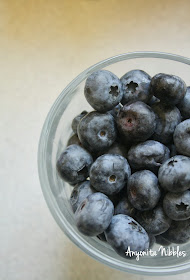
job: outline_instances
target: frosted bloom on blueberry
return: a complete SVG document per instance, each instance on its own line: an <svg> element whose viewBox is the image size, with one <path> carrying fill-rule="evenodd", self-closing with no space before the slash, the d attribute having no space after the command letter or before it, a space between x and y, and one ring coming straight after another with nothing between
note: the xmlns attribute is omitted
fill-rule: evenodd
<svg viewBox="0 0 190 280"><path fill-rule="evenodd" d="M108 195L116 194L116 193L120 192L127 182L131 172L130 166L125 158L119 155L115 154L106 154L97 158L96 160L91 167L90 172L90 178L92 186L98 191L99 191Z"/></svg>
<svg viewBox="0 0 190 280"><path fill-rule="evenodd" d="M184 82L181 78L177 76L160 73L154 76L151 80L151 91L157 98L161 100L161 102L166 104L175 105L177 104L184 98L186 90L186 86Z"/></svg>
<svg viewBox="0 0 190 280"><path fill-rule="evenodd" d="M185 220L189 218L190 218L190 192L188 189L187 191L178 193L174 193L168 192L165 196L163 202L163 208L168 217L172 219L173 220Z"/></svg>
<svg viewBox="0 0 190 280"><path fill-rule="evenodd" d="M84 93L87 100L92 107L96 110L100 112L106 112L113 109L121 100L123 96L123 94L120 80L117 76L109 71L105 70L98 70L100 71L93 72L87 79L85 85Z"/></svg>
<svg viewBox="0 0 190 280"><path fill-rule="evenodd" d="M87 178L89 174L89 170L93 160L92 156L83 148L78 145L74 144L67 147L60 156L57 162L57 170L60 176L67 182L73 185L83 181Z"/></svg>
<svg viewBox="0 0 190 280"><path fill-rule="evenodd" d="M78 207L75 213L75 218L77 227L79 231L85 235L92 236L98 235L106 230L110 223L113 215L114 209L113 203L109 200L107 196L102 193L98 192L88 196Z"/></svg>
<svg viewBox="0 0 190 280"><path fill-rule="evenodd" d="M158 185L158 179L155 174L148 170L141 170L143 171L138 171L132 174L129 179L128 182L127 186L128 192L128 198L131 204L137 209L141 211L149 210L154 208L157 204L159 200L161 193L161 192Z"/></svg>
<svg viewBox="0 0 190 280"><path fill-rule="evenodd" d="M78 126L78 136L80 141L84 147L88 150L92 152L96 152L103 151L111 146L114 142L116 138L117 134L117 132L115 122L113 117L111 114L107 113L104 114L94 111L87 114L87 115L82 118Z"/></svg>
<svg viewBox="0 0 190 280"><path fill-rule="evenodd" d="M170 156L170 151L166 146L161 143L157 141L151 140L147 140L147 141L134 145L129 149L127 158L131 167L137 170L143 169L147 169L153 171L151 172L157 173L159 168L163 162L165 162Z"/></svg>
<svg viewBox="0 0 190 280"><path fill-rule="evenodd" d="M123 91L123 97L121 103L125 104L131 101L139 101L148 102L152 96L150 92L150 87L151 77L145 72L141 70L132 70L123 75L120 80L121 80Z"/></svg>
<svg viewBox="0 0 190 280"><path fill-rule="evenodd" d="M136 142L140 141L144 141L148 139L154 132L156 127L156 117L152 109L146 104L140 101L136 101L136 102L129 104L124 105L121 109L118 115L116 120L118 129L121 134L128 141Z"/></svg>
<svg viewBox="0 0 190 280"><path fill-rule="evenodd" d="M117 214L119 215L114 215L109 226L106 230L105 233L106 239L107 241L116 252L123 257L130 257L126 255L129 246L131 251L143 251L148 249L149 247L149 237L147 233L142 226L131 217L121 214Z"/></svg>
<svg viewBox="0 0 190 280"><path fill-rule="evenodd" d="M190 158L185 156L179 155L177 155L173 157L164 162L160 168L158 174L158 179L161 186L164 189L171 192L182 192L190 188Z"/></svg>

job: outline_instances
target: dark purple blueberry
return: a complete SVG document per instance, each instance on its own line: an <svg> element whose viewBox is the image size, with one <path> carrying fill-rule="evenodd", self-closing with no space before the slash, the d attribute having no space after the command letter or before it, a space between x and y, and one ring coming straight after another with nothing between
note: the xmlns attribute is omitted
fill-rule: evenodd
<svg viewBox="0 0 190 280"><path fill-rule="evenodd" d="M171 223L171 219L167 216L163 210L163 209L160 205L149 211L142 211L144 212L138 211L137 211L136 215L136 219L142 226L147 232L149 234L157 235L161 234L169 229Z"/></svg>
<svg viewBox="0 0 190 280"><path fill-rule="evenodd" d="M190 219L182 221L172 221L170 228L162 235L165 239L172 243L181 244L188 242L190 239Z"/></svg>
<svg viewBox="0 0 190 280"><path fill-rule="evenodd" d="M188 119L178 124L174 132L173 138L174 140L175 146L179 154L190 157L190 119Z"/></svg>
<svg viewBox="0 0 190 280"><path fill-rule="evenodd" d="M75 186L72 191L70 198L70 202L73 212L75 212L76 211L78 207L81 203L87 196L96 192L96 190L91 186L90 181L87 180Z"/></svg>
<svg viewBox="0 0 190 280"><path fill-rule="evenodd" d="M73 134L75 135L72 135L69 139L67 143L67 147L68 146L75 144L81 146L81 143L77 135L78 134Z"/></svg>
<svg viewBox="0 0 190 280"><path fill-rule="evenodd" d="M83 111L73 119L72 123L71 127L72 125L72 129L75 134L77 133L77 127L80 121L88 112L87 111Z"/></svg>
<svg viewBox="0 0 190 280"><path fill-rule="evenodd" d="M110 223L113 215L114 209L113 203L109 200L107 196L102 193L97 192L88 196L78 207L75 213L75 219L78 230L85 235L90 236L95 236L100 234L106 230Z"/></svg>
<svg viewBox="0 0 190 280"><path fill-rule="evenodd" d="M158 180L155 174L148 170L141 170L143 171L138 171L132 174L129 179L128 182L127 186L128 192L128 198L131 204L137 209L141 211L149 210L154 208L157 204L159 200L161 193L158 184Z"/></svg>
<svg viewBox="0 0 190 280"><path fill-rule="evenodd" d="M175 105L177 104L184 98L186 90L186 86L184 82L181 78L177 76L160 73L154 76L151 80L151 84L150 86L152 94L158 98L162 103L166 104Z"/></svg>
<svg viewBox="0 0 190 280"><path fill-rule="evenodd" d="M136 209L135 211L135 209L132 205L127 198L128 197L123 197L118 203L115 208L114 213L115 215L120 214L129 215L127 216L134 217Z"/></svg>
<svg viewBox="0 0 190 280"><path fill-rule="evenodd" d="M164 198L163 203L163 208L168 217L172 219L173 220L186 220L190 218L190 192L188 189L187 191L178 193L174 193L168 192Z"/></svg>
<svg viewBox="0 0 190 280"><path fill-rule="evenodd" d="M164 246L168 246L172 243L166 239L161 235L163 234L160 235L158 235L154 238L156 238L156 243L161 245Z"/></svg>
<svg viewBox="0 0 190 280"><path fill-rule="evenodd" d="M92 185L96 190L106 194L106 195L110 195L115 194L121 191L121 190L125 185L131 173L130 167L126 159L123 157L119 155L110 154L106 154L97 158L95 162L93 164L90 170L90 180Z"/></svg>
<svg viewBox="0 0 190 280"><path fill-rule="evenodd" d="M152 140L148 140L146 141L133 146L129 149L127 158L131 167L137 170L143 169L147 169L153 171L151 172L157 173L159 168L163 162L165 162L170 156L170 151L166 146L159 142Z"/></svg>
<svg viewBox="0 0 190 280"><path fill-rule="evenodd" d="M108 228L106 229L105 234L107 242L111 245L111 246L119 255L123 257L127 258L131 257L126 255L127 250L130 248L131 251L138 251L136 252L147 250L149 247L149 237L147 233L142 226L137 223L133 218L126 215L120 214L116 215L114 215Z"/></svg>
<svg viewBox="0 0 190 280"><path fill-rule="evenodd" d="M121 83L118 77L114 74L109 71L105 70L100 70L91 74L87 79L85 84L84 93L87 100L90 105L96 110L100 112L106 112L113 109L121 100L123 96L122 88Z"/></svg>
<svg viewBox="0 0 190 280"><path fill-rule="evenodd" d="M104 114L94 111L87 114L87 115L82 118L78 126L78 135L81 142L84 147L88 150L92 152L96 152L103 151L111 146L114 142L116 138L117 134L117 132L115 122L113 117L111 114L107 113Z"/></svg>
<svg viewBox="0 0 190 280"><path fill-rule="evenodd" d="M64 180L72 185L74 185L83 181L89 176L89 170L93 162L92 156L83 148L78 145L73 144L73 145L68 146L60 156L58 160L57 161L57 169L59 174Z"/></svg>
<svg viewBox="0 0 190 280"><path fill-rule="evenodd" d="M160 184L162 188L170 192L182 192L190 188L190 158L185 156L179 155L177 155L169 159L164 163L162 165L159 170L158 175L158 179Z"/></svg>
<svg viewBox="0 0 190 280"><path fill-rule="evenodd" d="M117 118L117 126L120 133L125 137L126 141L130 141L135 142L148 140L147 139L154 133L156 125L156 117L154 113L150 107L146 104L140 101L138 101L133 103L124 105L122 109L120 111Z"/></svg>
<svg viewBox="0 0 190 280"><path fill-rule="evenodd" d="M158 103L154 105L153 104L152 108L156 115L156 127L155 132L152 136L151 138L164 144L169 144L173 139L173 134L176 127L181 121L181 115L179 109L176 107L167 107L160 103Z"/></svg>
<svg viewBox="0 0 190 280"><path fill-rule="evenodd" d="M187 119L189 119L190 117L190 87L187 87L187 89L186 93L184 97L177 106L178 106L179 109L184 120Z"/></svg>
<svg viewBox="0 0 190 280"><path fill-rule="evenodd" d="M151 77L145 72L141 70L133 70L128 72L123 76L122 76L120 80L121 80L123 92L123 97L121 103L125 104L131 101L142 101L146 103L151 97L150 90L150 85Z"/></svg>

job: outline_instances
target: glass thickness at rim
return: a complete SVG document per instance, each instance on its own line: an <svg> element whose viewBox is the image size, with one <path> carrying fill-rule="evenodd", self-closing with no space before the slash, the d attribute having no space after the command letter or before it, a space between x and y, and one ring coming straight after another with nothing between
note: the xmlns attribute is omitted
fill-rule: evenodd
<svg viewBox="0 0 190 280"><path fill-rule="evenodd" d="M113 257L109 257L105 254L101 253L87 242L81 239L81 236L75 232L70 224L66 219L61 211L58 206L55 198L51 190L48 179L46 162L47 150L47 140L50 134L50 129L52 125L54 117L58 108L60 103L62 103L66 100L68 95L85 79L93 72L115 63L126 60L144 58L154 58L171 60L185 64L190 65L190 59L185 57L173 54L157 52L133 52L131 53L121 54L104 60L90 67L77 76L61 93L56 100L52 106L44 123L40 138L38 150L38 167L39 177L43 193L46 200L48 206L52 214L56 221L67 236L81 249L86 253L95 259L113 268L127 272L149 275L169 275L178 273L182 273L190 270L190 262L183 264L173 266L163 267L153 267L136 265L130 264L130 266L126 263L117 260L117 262Z"/></svg>

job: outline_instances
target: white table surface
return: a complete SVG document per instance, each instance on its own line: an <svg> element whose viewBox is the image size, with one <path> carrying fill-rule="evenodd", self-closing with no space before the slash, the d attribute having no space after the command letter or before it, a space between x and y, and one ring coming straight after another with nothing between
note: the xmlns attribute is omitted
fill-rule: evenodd
<svg viewBox="0 0 190 280"><path fill-rule="evenodd" d="M117 271L101 264L85 254L70 241L59 228L50 213L43 197L39 182L37 168L37 150L39 137L44 120L53 102L65 86L78 74L89 66L103 59L117 54L131 51L146 50L163 51L182 55L190 57L190 35L189 31L190 19L190 1L172 1L162 0L158 1L90 0L71 1L58 0L46 1L0 0L0 7L0 140L0 175L1 185L0 208L0 280L7 280L47 280L110 279L158 279L158 277L137 276ZM190 273L180 275L163 277L163 279L190 279Z"/></svg>

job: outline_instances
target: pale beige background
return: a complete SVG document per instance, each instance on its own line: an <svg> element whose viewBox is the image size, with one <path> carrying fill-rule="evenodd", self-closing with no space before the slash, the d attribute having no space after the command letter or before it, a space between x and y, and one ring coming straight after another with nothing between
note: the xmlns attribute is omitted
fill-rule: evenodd
<svg viewBox="0 0 190 280"><path fill-rule="evenodd" d="M0 0L0 137L1 141L0 150L0 164L1 192L0 211L1 215L0 234L0 280L28 280L97 279L101 280L106 279L145 279L149 277L131 275L116 271L95 261L78 249L61 231L53 219L42 196L37 171L37 149L40 132L46 116L53 102L61 91L76 75L89 66L105 58L121 53L140 50L153 50L174 53L190 57L190 1L162 0L158 1L90 0L71 1L41 0L32 1L11 0ZM164 279L190 279L190 273L177 276L162 278ZM152 277L148 279L158 279Z"/></svg>

